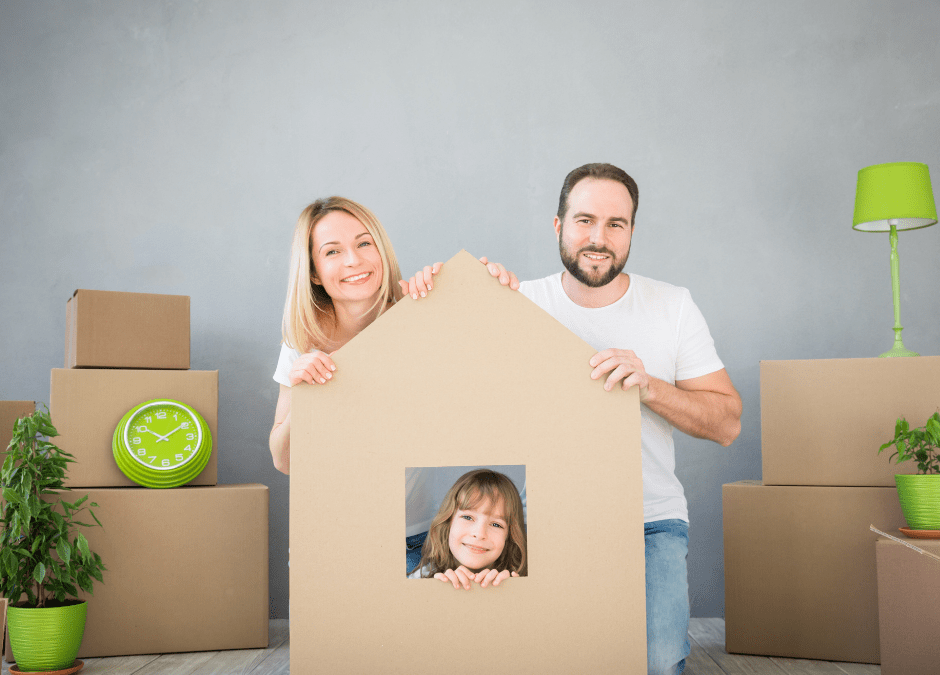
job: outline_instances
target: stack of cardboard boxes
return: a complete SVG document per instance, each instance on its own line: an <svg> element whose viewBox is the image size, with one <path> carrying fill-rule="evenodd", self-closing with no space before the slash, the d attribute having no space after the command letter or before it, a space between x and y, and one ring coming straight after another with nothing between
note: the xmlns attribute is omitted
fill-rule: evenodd
<svg viewBox="0 0 940 675"><path fill-rule="evenodd" d="M916 472L916 466L889 464L888 453L877 454L880 446L893 437L896 418L903 415L913 424L922 425L940 403L940 357L767 361L761 363L761 401L763 482L744 481L723 486L726 603L725 608L727 652L880 664L878 580L875 559L877 535L869 530L870 525L896 534L905 524L896 492L894 474Z"/></svg>
<svg viewBox="0 0 940 675"><path fill-rule="evenodd" d="M89 602L85 633L79 657L86 657L267 647L268 638L268 488L262 485L217 485L217 456L225 448L218 435L218 371L190 371L190 298L181 296L78 290L67 303L66 367L51 372L50 413L59 434L55 444L75 457L65 486L73 489L70 502L87 493L104 528L82 528L92 548L105 562L104 584L96 583ZM177 399L194 407L206 420L213 438L212 454L204 470L186 486L172 489L150 489L137 486L118 469L112 453L112 433L123 415L138 404L157 398Z"/></svg>

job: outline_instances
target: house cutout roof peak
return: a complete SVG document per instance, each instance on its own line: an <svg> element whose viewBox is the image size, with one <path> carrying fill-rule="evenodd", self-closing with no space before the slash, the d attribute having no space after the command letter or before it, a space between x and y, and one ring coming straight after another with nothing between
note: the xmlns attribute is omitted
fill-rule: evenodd
<svg viewBox="0 0 940 675"><path fill-rule="evenodd" d="M399 345L399 358L405 358L406 353L427 358L433 349L442 349L447 354L449 346L456 348L457 341L444 338L449 335L456 337L474 336L478 341L461 345L460 350L487 351L497 343L512 351L531 349L537 344L552 343L554 358L558 355L557 349L566 349L582 354L585 366L595 350L521 293L500 284L480 261L463 249L443 264L433 281L433 288L426 297L415 300L407 295L334 355L336 363L358 359L367 351L385 351L389 344ZM464 354L465 361L471 354Z"/></svg>

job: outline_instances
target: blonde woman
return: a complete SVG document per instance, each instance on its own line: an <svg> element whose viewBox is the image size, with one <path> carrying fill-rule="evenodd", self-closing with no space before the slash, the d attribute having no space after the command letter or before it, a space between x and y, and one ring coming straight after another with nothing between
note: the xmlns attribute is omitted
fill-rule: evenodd
<svg viewBox="0 0 940 675"><path fill-rule="evenodd" d="M280 386L273 427L270 434L269 443L275 467L287 475L290 469L290 387L299 383L325 384L332 378L336 368L330 356L402 297L407 285L403 287L397 260L386 233L380 222L369 209L349 199L335 196L312 202L299 216L293 235L288 292L282 320L282 346L274 378Z"/></svg>
<svg viewBox="0 0 940 675"><path fill-rule="evenodd" d="M337 368L329 355L339 349L407 293L416 299L432 289L432 278L440 269L441 263L426 267L407 282L402 280L395 254L384 228L369 209L349 199L334 196L315 201L300 214L293 235L288 292L282 322L283 343L274 377L280 388L269 444L275 468L288 475L290 470L290 387L299 383L326 385L332 378ZM518 280L498 264L483 260L491 274L498 277L503 284L518 288Z"/></svg>

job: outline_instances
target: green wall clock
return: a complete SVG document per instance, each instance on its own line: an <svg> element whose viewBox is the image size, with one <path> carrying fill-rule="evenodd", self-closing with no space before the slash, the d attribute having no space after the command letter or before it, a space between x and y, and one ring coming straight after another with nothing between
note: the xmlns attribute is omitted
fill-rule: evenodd
<svg viewBox="0 0 940 675"><path fill-rule="evenodd" d="M194 479L208 463L212 448L211 432L205 421L194 408L178 401L167 399L158 399L145 402L131 409L121 420L115 430L113 438L113 453L118 467L130 479L143 486L153 488L167 488L178 487Z"/></svg>

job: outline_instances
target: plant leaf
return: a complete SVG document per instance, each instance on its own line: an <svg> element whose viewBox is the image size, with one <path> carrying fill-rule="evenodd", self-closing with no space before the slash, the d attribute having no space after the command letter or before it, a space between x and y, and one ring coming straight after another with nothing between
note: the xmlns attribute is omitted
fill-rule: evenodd
<svg viewBox="0 0 940 675"><path fill-rule="evenodd" d="M92 583L87 573L83 571L79 571L76 577L77 582L79 587L83 590L87 592L92 592Z"/></svg>
<svg viewBox="0 0 940 675"><path fill-rule="evenodd" d="M64 538L60 538L56 545L56 550L61 560L63 560L66 564L70 562L72 549Z"/></svg>
<svg viewBox="0 0 940 675"><path fill-rule="evenodd" d="M37 583L42 584L45 578L46 572L46 568L44 564L40 562L34 569L33 577Z"/></svg>
<svg viewBox="0 0 940 675"><path fill-rule="evenodd" d="M78 532L75 542L78 548L81 552L83 560L88 561L92 559L91 553L88 542L84 535Z"/></svg>

